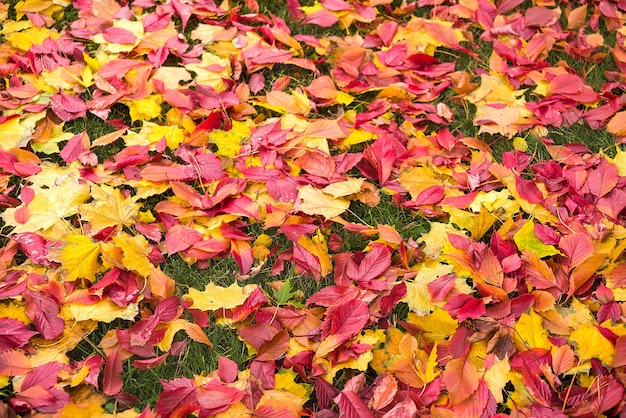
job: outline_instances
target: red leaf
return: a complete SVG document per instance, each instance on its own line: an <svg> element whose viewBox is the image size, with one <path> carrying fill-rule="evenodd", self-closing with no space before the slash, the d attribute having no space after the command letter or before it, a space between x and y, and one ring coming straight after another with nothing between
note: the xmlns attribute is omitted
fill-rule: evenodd
<svg viewBox="0 0 626 418"><path fill-rule="evenodd" d="M225 357L218 356L218 375L223 382L227 383L231 383L235 381L237 377L238 373L238 367L237 363Z"/></svg>
<svg viewBox="0 0 626 418"><path fill-rule="evenodd" d="M12 318L8 318L0 318L0 352L22 347L27 344L30 338L37 333L28 329L28 327L22 322Z"/></svg>
<svg viewBox="0 0 626 418"><path fill-rule="evenodd" d="M339 394L339 390L334 387L323 379L321 378L315 381L315 392L319 406L323 409L330 408L332 404L333 399Z"/></svg>
<svg viewBox="0 0 626 418"><path fill-rule="evenodd" d="M522 198L526 200L530 203L539 203L544 200L543 196L541 192L535 183L531 180L526 180L519 176L516 176L516 189L520 196Z"/></svg>
<svg viewBox="0 0 626 418"><path fill-rule="evenodd" d="M555 245L559 243L559 238L554 229L548 226L544 225L540 223L534 223L534 229L535 235L544 243L548 245Z"/></svg>
<svg viewBox="0 0 626 418"><path fill-rule="evenodd" d="M335 398L335 402L338 404L341 416L347 418L375 418L374 413L370 410L362 399L355 393L351 391L344 391Z"/></svg>
<svg viewBox="0 0 626 418"><path fill-rule="evenodd" d="M348 277L358 282L371 280L376 278L385 272L391 264L391 257L390 250L387 246L379 245L375 245L365 256L358 266L358 268L354 260L348 263L346 271Z"/></svg>
<svg viewBox="0 0 626 418"><path fill-rule="evenodd" d="M592 240L586 233L580 232L575 232L575 233L562 237L559 243L559 246L569 259L569 267L572 269L580 265L594 253L594 248Z"/></svg>
<svg viewBox="0 0 626 418"><path fill-rule="evenodd" d="M617 367L626 366L626 336L622 336L617 339L615 346L615 354L612 365L613 367Z"/></svg>
<svg viewBox="0 0 626 418"><path fill-rule="evenodd" d="M35 386L40 386L46 389L52 388L57 382L59 372L67 366L57 362L49 362L37 367L30 373L25 378L22 383L22 390Z"/></svg>
<svg viewBox="0 0 626 418"><path fill-rule="evenodd" d="M132 366L140 370L146 370L149 368L155 367L162 363L166 360L170 353L165 353L165 354L149 359L140 359L133 361Z"/></svg>
<svg viewBox="0 0 626 418"><path fill-rule="evenodd" d="M210 382L200 387L196 395L198 403L202 409L204 409L207 414L212 415L226 410L231 405L240 401L244 395L243 391L233 387L224 386L215 382Z"/></svg>
<svg viewBox="0 0 626 418"><path fill-rule="evenodd" d="M102 389L105 394L110 395L114 395L120 392L123 386L122 371L122 361L121 352L122 348L118 345L107 357L103 377L103 385Z"/></svg>
<svg viewBox="0 0 626 418"><path fill-rule="evenodd" d="M178 378L167 382L161 381L164 389L157 401L157 416L166 418L170 417L177 413L176 417L183 417L199 408L197 400L197 393L198 389L193 380L188 378Z"/></svg>
<svg viewBox="0 0 626 418"><path fill-rule="evenodd" d="M192 228L179 225L175 225L168 230L165 238L165 242L168 254L171 255L186 250L203 239L202 234Z"/></svg>
<svg viewBox="0 0 626 418"><path fill-rule="evenodd" d="M618 181L618 175L616 166L604 160L596 169L591 171L587 177L587 181L585 185L592 194L598 197L602 197L611 191L616 185Z"/></svg>
<svg viewBox="0 0 626 418"><path fill-rule="evenodd" d="M597 203L596 206L598 210L612 219L617 220L619 215L626 207L626 191L623 189L614 188L613 190L606 195L600 198Z"/></svg>
<svg viewBox="0 0 626 418"><path fill-rule="evenodd" d="M252 267L254 260L252 249L251 245L246 241L233 239L231 242L231 254L240 268L241 274L247 274Z"/></svg>
<svg viewBox="0 0 626 418"><path fill-rule="evenodd" d="M346 336L346 340L353 337L362 330L369 320L369 310L367 304L359 300L355 299L346 302L340 305L331 307L328 310L326 318L322 326L322 338L326 338L330 335L339 335Z"/></svg>
<svg viewBox="0 0 626 418"><path fill-rule="evenodd" d="M264 342L258 349L256 360L265 362L279 359L286 353L289 345L290 338L287 330L284 329L280 331L269 341Z"/></svg>
<svg viewBox="0 0 626 418"><path fill-rule="evenodd" d="M459 294L449 299L447 303L444 305L444 309L449 311L451 316L461 322L469 318L474 319L486 314L486 308L484 303L481 299L472 297L472 296L464 294Z"/></svg>

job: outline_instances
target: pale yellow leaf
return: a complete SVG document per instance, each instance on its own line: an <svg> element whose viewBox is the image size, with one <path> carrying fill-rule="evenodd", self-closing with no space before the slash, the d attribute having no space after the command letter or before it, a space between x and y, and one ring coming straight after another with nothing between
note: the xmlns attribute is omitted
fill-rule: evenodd
<svg viewBox="0 0 626 418"><path fill-rule="evenodd" d="M329 194L336 198L348 196L359 192L365 180L364 178L349 178L348 180L337 182L332 183L322 189L324 193Z"/></svg>
<svg viewBox="0 0 626 418"><path fill-rule="evenodd" d="M118 227L129 226L134 223L134 218L141 207L141 204L137 203L137 198L130 196L125 198L120 189L114 188L103 184L100 186L93 183L91 190L92 201L86 204L81 205L79 210L82 218L91 224L94 233L108 227L114 226Z"/></svg>
<svg viewBox="0 0 626 418"><path fill-rule="evenodd" d="M498 360L489 368L485 371L484 378L489 389L498 403L503 403L503 389L510 380L509 373L511 369L508 358L506 356L505 358Z"/></svg>
<svg viewBox="0 0 626 418"><path fill-rule="evenodd" d="M453 272L453 265L438 263L431 267L423 263L416 277L410 281L406 281L407 292L400 302L406 302L410 310L420 315L427 315L438 305L432 301L432 297L428 290L428 284L440 277Z"/></svg>
<svg viewBox="0 0 626 418"><path fill-rule="evenodd" d="M321 190L309 185L308 185L298 187L299 197L301 202L298 209L304 213L311 215L321 215L328 219L333 218L340 215L346 211L350 205L350 201L344 198L336 198L331 195L325 193Z"/></svg>

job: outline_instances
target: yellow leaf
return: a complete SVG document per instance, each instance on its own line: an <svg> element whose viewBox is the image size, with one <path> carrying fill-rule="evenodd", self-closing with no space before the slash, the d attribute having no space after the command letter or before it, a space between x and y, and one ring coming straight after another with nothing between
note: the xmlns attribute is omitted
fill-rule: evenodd
<svg viewBox="0 0 626 418"><path fill-rule="evenodd" d="M77 321L85 321L90 320L109 323L116 319L133 320L139 312L138 306L135 302L130 304L125 307L121 307L109 300L102 300L93 304L88 305L77 303L68 303L64 304L61 313L64 318L68 319L69 316Z"/></svg>
<svg viewBox="0 0 626 418"><path fill-rule="evenodd" d="M419 327L424 330L423 336L431 340L436 341L447 339L454 334L458 326L458 321L452 318L446 310L440 308L436 308L433 312L427 315L421 316L413 312L409 312L407 320L408 323Z"/></svg>
<svg viewBox="0 0 626 418"><path fill-rule="evenodd" d="M324 193L331 195L336 198L348 196L359 192L365 180L364 178L349 178L348 180L337 182L332 183L322 189Z"/></svg>
<svg viewBox="0 0 626 418"><path fill-rule="evenodd" d="M489 389L498 403L502 403L504 399L502 391L510 379L509 374L511 369L507 356L504 359L498 360L489 368L485 371L484 378Z"/></svg>
<svg viewBox="0 0 626 418"><path fill-rule="evenodd" d="M161 350L165 352L170 350L175 334L181 330L185 330L189 336L191 338L195 341L203 343L211 346L211 343L206 335L200 326L194 323L191 323L183 319L177 319L166 324L166 330L164 335L160 342L156 346Z"/></svg>
<svg viewBox="0 0 626 418"><path fill-rule="evenodd" d="M8 34L5 38L8 43L14 47L24 52L28 51L32 46L33 44L42 45L44 40L49 37L53 38L55 40L59 39L60 35L57 31L45 28L45 27L32 26L31 28Z"/></svg>
<svg viewBox="0 0 626 418"><path fill-rule="evenodd" d="M282 368L275 376L275 389L280 390L284 390L293 394L302 399L305 399L305 403L309 399L312 389L310 385L302 383L296 383L295 380L298 375L291 369L286 369Z"/></svg>
<svg viewBox="0 0 626 418"><path fill-rule="evenodd" d="M73 281L82 278L88 279L93 282L99 265L100 243L94 243L90 237L81 235L69 235L67 238L67 243L60 252L59 257L62 266L65 270L67 274L64 278L65 281Z"/></svg>
<svg viewBox="0 0 626 418"><path fill-rule="evenodd" d="M534 251L540 258L560 254L562 253L552 245L547 245L536 236L534 229L535 223L531 218L518 230L514 236L514 240L517 246L520 251L527 250Z"/></svg>
<svg viewBox="0 0 626 418"><path fill-rule="evenodd" d="M92 225L92 231L96 232L108 227L114 226L118 227L129 226L134 223L134 219L142 205L137 202L137 198L130 196L125 198L120 189L114 188L103 184L101 186L94 184L91 187L91 194L93 201L80 206L80 210L81 218L88 222Z"/></svg>
<svg viewBox="0 0 626 418"><path fill-rule="evenodd" d="M419 377L423 380L424 384L427 384L434 380L441 372L437 367L438 363L437 358L437 343L436 341L428 357L428 362L424 365L420 364L416 364L416 371Z"/></svg>
<svg viewBox="0 0 626 418"><path fill-rule="evenodd" d="M250 134L250 127L247 123L238 121L232 121L233 126L229 131L215 130L209 133L209 142L217 145L218 150L217 150L216 155L223 157L233 158L239 151L241 147L241 142L244 138L248 138Z"/></svg>
<svg viewBox="0 0 626 418"><path fill-rule="evenodd" d="M622 151L621 148L617 147L616 157L612 160L613 164L617 167L618 175L624 177L626 176L626 152Z"/></svg>
<svg viewBox="0 0 626 418"><path fill-rule="evenodd" d="M515 326L515 331L514 338L516 346L519 351L525 351L531 348L544 348L550 350L552 346L548 338L547 332L543 325L543 320L532 308L529 313L523 313Z"/></svg>
<svg viewBox="0 0 626 418"><path fill-rule="evenodd" d="M326 241L324 236L319 229L318 229L315 235L310 238L305 236L300 236L297 243L319 259L320 267L320 273L321 277L325 277L332 271L333 267L330 258Z"/></svg>
<svg viewBox="0 0 626 418"><path fill-rule="evenodd" d="M44 189L36 185L31 186L34 192L34 197L28 206L30 216L26 222L22 223L17 222L14 216L16 211L22 207L6 209L2 216L6 224L15 227L12 232L13 233L44 231L58 223L62 223L64 229L70 228L65 218L74 215L78 212L79 205L85 202L90 196L88 185L77 178L70 177L65 179L61 184L54 184L54 187Z"/></svg>
<svg viewBox="0 0 626 418"><path fill-rule="evenodd" d="M162 109L160 103L160 96L153 95L147 97L143 99L133 100L128 103L129 113L133 122L137 120L150 120L159 117L161 114Z"/></svg>
<svg viewBox="0 0 626 418"><path fill-rule="evenodd" d="M245 287L239 287L236 282L232 283L229 287L224 287L216 285L212 282L208 282L204 291L199 291L191 287L187 296L193 300L191 308L206 311L212 311L220 309L232 309L242 305L250 294L252 290Z"/></svg>
<svg viewBox="0 0 626 418"><path fill-rule="evenodd" d="M568 340L576 344L576 352L582 363L593 358L599 359L607 366L611 365L615 351L613 344L601 334L596 325L592 323L586 323L579 328L573 331Z"/></svg>
<svg viewBox="0 0 626 418"><path fill-rule="evenodd" d="M239 402L238 403L232 404L228 407L228 409L213 416L215 418L252 418L252 411L246 407L243 403Z"/></svg>
<svg viewBox="0 0 626 418"><path fill-rule="evenodd" d="M453 266L445 264L438 263L431 267L423 264L415 278L411 281L406 282L407 291L401 302L407 303L410 310L420 315L427 315L438 305L432 301L432 297L428 290L428 284L440 277L453 272Z"/></svg>
<svg viewBox="0 0 626 418"><path fill-rule="evenodd" d="M152 267L152 265L148 257L151 252L151 250L146 239L143 235L137 235L133 237L126 234L113 237L113 240L116 246L122 250L124 254L122 260L123 265L127 270L131 270L136 272L142 276L147 277Z"/></svg>
<svg viewBox="0 0 626 418"><path fill-rule="evenodd" d="M429 258L438 258L441 254L441 249L449 242L448 237L448 233L459 234L458 230L448 223L432 222L430 230L428 233L424 233L418 240L419 244L424 244L423 252Z"/></svg>
<svg viewBox="0 0 626 418"><path fill-rule="evenodd" d="M321 190L309 185L298 187L299 197L301 201L300 205L296 207L304 213L311 215L321 215L328 219L330 219L340 215L347 210L350 204L350 201L344 198L335 198L331 195L325 193Z"/></svg>

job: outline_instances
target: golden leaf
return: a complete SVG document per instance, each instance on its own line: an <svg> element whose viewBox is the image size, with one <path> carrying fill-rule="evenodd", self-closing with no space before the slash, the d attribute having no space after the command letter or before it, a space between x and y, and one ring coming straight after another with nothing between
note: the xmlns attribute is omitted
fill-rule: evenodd
<svg viewBox="0 0 626 418"><path fill-rule="evenodd" d="M576 352L581 362L596 358L600 360L607 366L611 365L615 351L614 345L602 335L595 324L591 323L586 323L579 328L573 331L568 340L576 344Z"/></svg>
<svg viewBox="0 0 626 418"><path fill-rule="evenodd" d="M212 311L220 309L232 309L242 305L245 301L255 286L250 287L241 287L235 282L228 287L224 287L216 285L212 282L208 282L204 291L200 291L190 287L187 297L193 299L192 309L198 309L204 311Z"/></svg>
<svg viewBox="0 0 626 418"><path fill-rule="evenodd" d="M132 236L125 234L113 237L114 244L123 251L123 255L122 262L125 269L134 271L144 277L148 276L152 267L152 265L148 257L151 252L151 250L146 239L143 235Z"/></svg>
<svg viewBox="0 0 626 418"><path fill-rule="evenodd" d="M90 237L82 235L68 235L67 239L67 243L60 252L59 257L62 266L65 270L67 274L64 278L65 281L73 281L82 278L88 279L93 282L98 269L99 264L100 244L94 243Z"/></svg>

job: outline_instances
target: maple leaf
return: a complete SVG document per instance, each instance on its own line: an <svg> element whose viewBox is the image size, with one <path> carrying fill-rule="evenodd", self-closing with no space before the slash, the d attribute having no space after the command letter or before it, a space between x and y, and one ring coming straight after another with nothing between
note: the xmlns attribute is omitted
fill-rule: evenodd
<svg viewBox="0 0 626 418"><path fill-rule="evenodd" d="M151 250L148 245L147 241L143 235L137 235L133 237L127 234L122 234L112 238L116 246L123 251L122 263L125 268L136 272L144 277L148 276L152 267L149 257Z"/></svg>
<svg viewBox="0 0 626 418"><path fill-rule="evenodd" d="M93 282L99 267L100 244L93 242L91 238L81 235L67 235L67 243L63 248L59 254L59 258L62 266L65 270L67 275L63 278L67 281L73 281L81 278L85 278Z"/></svg>
<svg viewBox="0 0 626 418"><path fill-rule="evenodd" d="M300 211L310 215L319 215L323 216L327 219L331 219L340 215L346 211L350 205L350 201L342 197L336 198L330 194L325 193L325 192L310 185L307 185L298 187L298 196L301 202L297 207Z"/></svg>
<svg viewBox="0 0 626 418"><path fill-rule="evenodd" d="M94 232L102 230L108 227L113 227L120 228L126 226L130 226L134 221L135 216L138 214L141 204L137 203L138 197L125 196L119 188L114 188L105 184L99 185L93 184L90 189L90 194L93 199L91 202L79 206L81 218L90 223Z"/></svg>
<svg viewBox="0 0 626 418"><path fill-rule="evenodd" d="M202 292L192 288L189 290L188 297L194 301L190 308L208 311L212 311L220 309L232 309L242 305L251 293L251 287L241 287L235 282L228 287L224 287L216 285L210 281Z"/></svg>
<svg viewBox="0 0 626 418"><path fill-rule="evenodd" d="M13 233L45 231L57 224L61 224L61 227L65 229L69 227L65 222L65 218L69 217L78 213L80 205L89 199L89 186L85 183L75 178L69 177L53 188L43 188L35 184L32 187L34 196L32 200L28 205L24 205L17 208L7 208L2 215L3 220L7 225L14 226ZM19 211L26 206L28 214L25 219L18 219Z"/></svg>

